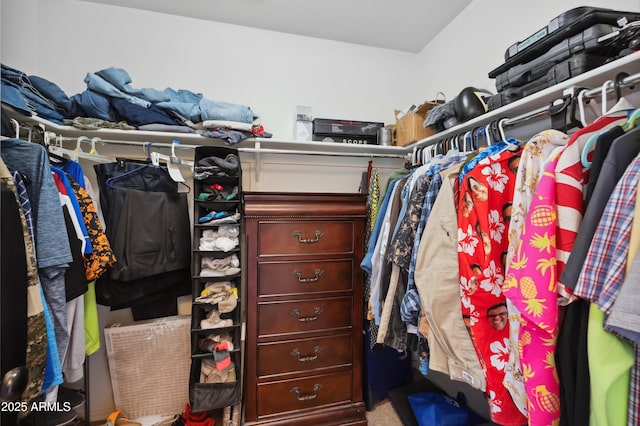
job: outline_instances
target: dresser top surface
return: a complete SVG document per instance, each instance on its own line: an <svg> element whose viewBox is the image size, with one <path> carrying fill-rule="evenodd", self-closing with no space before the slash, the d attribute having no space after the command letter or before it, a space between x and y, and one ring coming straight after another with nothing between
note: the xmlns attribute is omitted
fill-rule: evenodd
<svg viewBox="0 0 640 426"><path fill-rule="evenodd" d="M269 192L243 192L245 216L250 217L294 216L301 217L334 216L363 216L366 212L366 195L355 193L301 193Z"/></svg>

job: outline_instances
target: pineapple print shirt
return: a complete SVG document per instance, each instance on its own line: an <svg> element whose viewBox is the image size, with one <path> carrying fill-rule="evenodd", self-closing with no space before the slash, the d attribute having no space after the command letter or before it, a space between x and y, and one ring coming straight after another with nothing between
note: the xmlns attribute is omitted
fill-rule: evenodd
<svg viewBox="0 0 640 426"><path fill-rule="evenodd" d="M558 424L560 417L559 381L555 365L555 345L557 338L558 304L556 273L556 246L555 176L553 172L557 163L557 154L548 164L534 192L528 213L523 224L516 255L507 275L503 287L503 292L507 298L511 300L520 313L521 328L517 344L527 398L527 408L530 425L549 425Z"/></svg>
<svg viewBox="0 0 640 426"><path fill-rule="evenodd" d="M567 135L559 131L551 129L543 131L535 135L525 144L521 158L515 157L509 166L512 171L516 170L516 181L512 205L508 205L502 213L505 223L508 227L509 245L505 266L506 273L508 274L514 255L517 251L525 219L529 210L533 195L545 166L553 152L565 146L569 139ZM509 316L510 338L510 347L509 364L505 377L504 383L521 412L527 415L527 397L523 380L518 348L518 340L520 333L521 313L507 294L507 305Z"/></svg>
<svg viewBox="0 0 640 426"><path fill-rule="evenodd" d="M501 213L504 205L512 202L516 174L507 167L510 161L521 154L521 146L509 144L507 149L487 156L465 175L460 186L458 208L458 235L457 239L461 293L462 315L468 319L471 337L481 365L486 375L486 387L493 421L503 425L520 425L526 423L526 419L515 405L503 383L508 357L509 330L505 300L501 288L504 278L504 259L507 249L507 230Z"/></svg>

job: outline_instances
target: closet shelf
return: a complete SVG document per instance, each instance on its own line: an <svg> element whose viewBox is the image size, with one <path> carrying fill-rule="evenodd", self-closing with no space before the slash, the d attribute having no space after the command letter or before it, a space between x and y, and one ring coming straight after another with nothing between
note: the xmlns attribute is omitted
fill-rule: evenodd
<svg viewBox="0 0 640 426"><path fill-rule="evenodd" d="M599 87L606 81L613 80L620 71L632 74L640 72L640 53L636 52L514 102L416 142L402 147L391 146L349 144L309 141L300 141L272 138L250 138L232 146L241 152L273 154L328 155L342 156L403 158L417 148L433 144L440 140L472 129L502 118L511 118L527 114L541 108L547 107L555 100L561 97L567 88L584 88L591 89ZM226 146L223 140L204 137L198 134L114 129L82 130L71 126L58 125L36 116L24 116L9 106L2 104L2 112L21 122L42 127L46 130L67 137L80 137L99 138L106 143L149 143L170 144L177 139L182 145L189 144L196 146Z"/></svg>
<svg viewBox="0 0 640 426"><path fill-rule="evenodd" d="M242 250L238 247L225 252L226 251L217 250L219 251L213 250L207 250L193 249L194 253L199 253L205 255L212 255L210 256L218 255L223 256L221 255L226 255L234 253L238 253Z"/></svg>
<svg viewBox="0 0 640 426"><path fill-rule="evenodd" d="M191 357L193 359L213 359L213 355L210 353L195 353L197 354L192 354ZM237 353L241 352L237 349L235 349L227 352L231 353Z"/></svg>
<svg viewBox="0 0 640 426"><path fill-rule="evenodd" d="M192 327L191 330L190 330L192 334L198 334L196 335L205 334L209 334L221 331L225 331L229 332L231 330L240 330L242 325L238 324L234 324L232 325L223 327L209 328ZM239 349L237 353L240 353Z"/></svg>
<svg viewBox="0 0 640 426"><path fill-rule="evenodd" d="M513 119L515 117L528 115L535 110L548 107L553 101L562 97L564 91L571 88L581 88L592 89L601 87L608 80L613 81L618 73L623 72L634 74L640 72L640 53L636 52L621 58L548 88L492 111L416 142L406 146L411 150L419 147L431 145L441 140L486 124L494 120L505 118Z"/></svg>
<svg viewBox="0 0 640 426"><path fill-rule="evenodd" d="M180 133L153 131L108 129L88 130L80 129L70 126L56 124L36 116L26 116L16 111L6 104L2 104L2 112L22 123L39 126L58 135L75 138L82 136L90 138L100 138L104 143L131 142L142 144L152 142L162 144L170 144L175 140L179 141L184 148L186 144L197 146L227 146L224 140L206 137L193 133ZM300 141L272 138L250 138L230 146L242 152L270 153L331 155L332 152L339 156L348 154L366 157L396 155L401 158L406 151L403 147L334 143L324 142Z"/></svg>
<svg viewBox="0 0 640 426"><path fill-rule="evenodd" d="M213 281L226 281L235 279L240 278L241 274L239 272L238 274L228 275L217 275L213 276L203 275L195 275L192 277L194 280Z"/></svg>

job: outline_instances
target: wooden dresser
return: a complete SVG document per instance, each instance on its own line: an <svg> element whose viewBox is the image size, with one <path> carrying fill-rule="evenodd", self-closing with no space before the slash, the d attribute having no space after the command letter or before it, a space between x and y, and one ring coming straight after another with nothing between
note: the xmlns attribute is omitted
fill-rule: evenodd
<svg viewBox="0 0 640 426"><path fill-rule="evenodd" d="M329 194L248 192L243 195L246 238L247 315L245 381L245 423L279 425L366 425L366 410L363 402L362 361L363 274L359 265L363 255L363 237L367 197L357 194Z"/></svg>

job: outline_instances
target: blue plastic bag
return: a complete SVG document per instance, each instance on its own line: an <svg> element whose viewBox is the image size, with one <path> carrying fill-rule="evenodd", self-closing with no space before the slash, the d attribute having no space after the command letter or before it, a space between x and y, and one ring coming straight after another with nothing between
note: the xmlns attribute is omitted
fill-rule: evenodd
<svg viewBox="0 0 640 426"><path fill-rule="evenodd" d="M426 393L409 394L408 398L414 414L420 426L471 426L476 424L475 418L466 406L464 395L457 400L443 394L432 392L424 392Z"/></svg>

